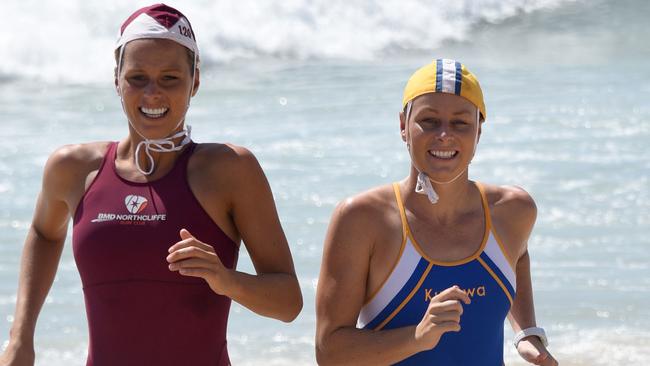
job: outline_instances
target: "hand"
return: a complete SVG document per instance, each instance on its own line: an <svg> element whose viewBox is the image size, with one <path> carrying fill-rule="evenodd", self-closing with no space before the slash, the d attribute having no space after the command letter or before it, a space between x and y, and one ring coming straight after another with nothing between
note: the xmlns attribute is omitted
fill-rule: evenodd
<svg viewBox="0 0 650 366"><path fill-rule="evenodd" d="M524 360L535 365L550 366L558 366L558 363L546 348L538 337L534 336L530 336L525 338L518 343L517 350Z"/></svg>
<svg viewBox="0 0 650 366"><path fill-rule="evenodd" d="M443 334L447 332L456 332L460 331L460 319L463 312L462 302L469 305L471 301L466 293L457 286L453 286L443 291L432 298L421 322L417 325L415 335L416 341L422 344L424 350L428 350L434 348L438 343Z"/></svg>
<svg viewBox="0 0 650 366"><path fill-rule="evenodd" d="M35 361L35 356L33 347L16 347L10 342L4 353L0 354L0 366L33 366Z"/></svg>
<svg viewBox="0 0 650 366"><path fill-rule="evenodd" d="M229 269L224 266L218 256L215 252L213 247L198 240L186 229L181 229L180 234L181 240L169 248L170 253L166 258L169 263L169 270L174 271L178 271L181 275L202 278L207 282L212 290L217 294L224 295L228 277Z"/></svg>

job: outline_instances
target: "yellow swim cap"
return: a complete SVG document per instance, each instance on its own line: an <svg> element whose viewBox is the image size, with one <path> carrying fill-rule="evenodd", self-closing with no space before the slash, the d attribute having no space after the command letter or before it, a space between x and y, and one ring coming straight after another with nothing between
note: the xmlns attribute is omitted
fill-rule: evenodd
<svg viewBox="0 0 650 366"><path fill-rule="evenodd" d="M482 91L476 76L472 73L463 65L455 60L447 59L437 59L431 63L417 70L410 78L405 88L403 98L403 108L412 100L421 95L429 93L448 93L458 95L468 100L477 107L485 121L486 116L486 111Z"/></svg>

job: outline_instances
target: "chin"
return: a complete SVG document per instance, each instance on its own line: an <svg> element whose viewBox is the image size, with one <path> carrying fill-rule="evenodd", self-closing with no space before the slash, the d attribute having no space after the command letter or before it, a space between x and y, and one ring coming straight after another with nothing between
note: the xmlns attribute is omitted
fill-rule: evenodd
<svg viewBox="0 0 650 366"><path fill-rule="evenodd" d="M174 131L177 124L169 121L165 122L161 121L143 121L139 120L139 121L133 123L133 127L141 134L150 139L161 139L170 136Z"/></svg>
<svg viewBox="0 0 650 366"><path fill-rule="evenodd" d="M432 164L429 169L425 172L432 180L442 182L446 182L455 178L463 172L467 170L468 165L454 164L454 166L447 166L443 167Z"/></svg>

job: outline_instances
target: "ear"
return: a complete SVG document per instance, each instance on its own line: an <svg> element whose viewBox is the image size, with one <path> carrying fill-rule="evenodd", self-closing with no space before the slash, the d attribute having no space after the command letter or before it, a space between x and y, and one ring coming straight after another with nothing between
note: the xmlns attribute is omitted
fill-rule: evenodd
<svg viewBox="0 0 650 366"><path fill-rule="evenodd" d="M194 78L194 86L193 90L192 97L194 97L198 91L200 84L200 70L197 66L195 69Z"/></svg>
<svg viewBox="0 0 650 366"><path fill-rule="evenodd" d="M482 118L479 122L479 127L477 139L477 145L480 141L480 140L482 132L482 126L484 122L484 121Z"/></svg>
<svg viewBox="0 0 650 366"><path fill-rule="evenodd" d="M406 142L406 128L405 130L406 125L405 116L403 111L402 110L399 114L400 126L400 134L403 141Z"/></svg>
<svg viewBox="0 0 650 366"><path fill-rule="evenodd" d="M116 91L119 96L120 94L120 90L118 82L117 67L115 67L114 70L114 82Z"/></svg>

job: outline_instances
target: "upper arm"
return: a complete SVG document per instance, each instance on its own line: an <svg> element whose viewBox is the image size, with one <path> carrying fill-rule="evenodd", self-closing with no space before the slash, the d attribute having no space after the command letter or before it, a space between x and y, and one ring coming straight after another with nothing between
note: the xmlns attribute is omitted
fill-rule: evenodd
<svg viewBox="0 0 650 366"><path fill-rule="evenodd" d="M515 266L517 284L515 300L509 314L509 319L515 331L535 324L534 306L530 268L530 259L528 253L528 240L536 220L537 210L535 203L530 195L522 189L517 187L505 187L505 192L501 203L502 215L509 224L507 234L515 254Z"/></svg>
<svg viewBox="0 0 650 366"><path fill-rule="evenodd" d="M289 247L279 219L271 189L264 173L255 156L245 148L235 146L234 150L237 155L230 170L234 173L231 182L231 206L233 221L245 245L257 272L262 273L284 273L295 274L293 263Z"/></svg>
<svg viewBox="0 0 650 366"><path fill-rule="evenodd" d="M521 188L512 186L502 187L500 192L501 198L495 205L494 209L495 223L497 231L505 241L508 253L514 259L516 265L520 259L527 255L528 245L528 241L534 226L537 215L537 208L535 202L528 192Z"/></svg>
<svg viewBox="0 0 650 366"><path fill-rule="evenodd" d="M71 213L70 200L71 191L75 188L79 165L74 155L74 148L69 146L65 146L58 149L51 155L46 163L44 170L41 190L38 196L33 218L32 222L32 226L39 236L51 241L55 241L64 240L67 232L67 228Z"/></svg>
<svg viewBox="0 0 650 366"><path fill-rule="evenodd" d="M338 204L331 220L324 245L324 251L318 285L316 302L317 320L317 343L323 342L326 337L338 328L348 326L354 327L365 298L367 281L373 237L368 220L371 216L361 207L351 200Z"/></svg>
<svg viewBox="0 0 650 366"><path fill-rule="evenodd" d="M535 202L528 192L518 187L513 187L510 193L512 197L509 203L512 207L513 214L511 215L515 228L516 242L519 243L519 249L517 258L521 258L527 255L528 245L528 241L534 227L537 216L537 208Z"/></svg>

